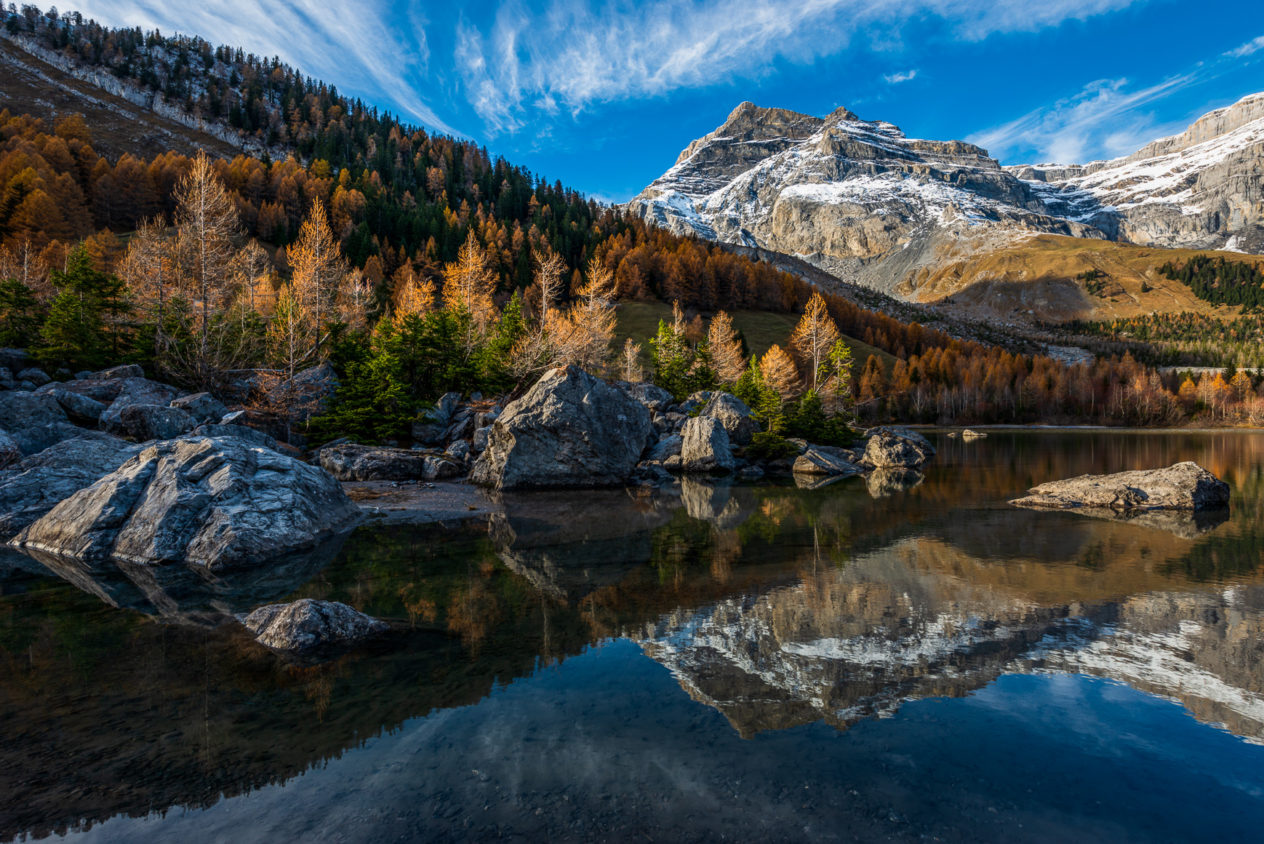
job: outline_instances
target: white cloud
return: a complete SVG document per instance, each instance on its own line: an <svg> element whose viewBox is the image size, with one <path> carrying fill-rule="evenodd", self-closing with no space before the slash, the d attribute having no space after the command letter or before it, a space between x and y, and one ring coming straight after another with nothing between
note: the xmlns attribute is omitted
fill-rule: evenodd
<svg viewBox="0 0 1264 844"><path fill-rule="evenodd" d="M1261 35L1224 54L1226 57L1235 58L1242 58L1251 55L1264 49L1264 35Z"/></svg>
<svg viewBox="0 0 1264 844"><path fill-rule="evenodd" d="M275 0L265 3L248 0L202 0L196 3L173 3L162 0L84 0L79 5L84 14L111 25L157 27L168 33L196 34L213 43L231 45L267 57L275 55L312 76L338 86L341 92L391 100L404 115L442 132L455 131L416 93L416 80L429 70L429 48L425 33L425 22L413 13L395 8L385 0L347 0L338 4L313 0Z"/></svg>
<svg viewBox="0 0 1264 844"><path fill-rule="evenodd" d="M474 108L493 132L513 131L522 127L527 109L542 98L574 114L595 103L659 96L681 88L697 87L767 73L775 60L806 63L825 55L835 55L858 41L879 49L898 44L899 31L908 21L941 18L951 36L974 41L999 32L1030 31L1123 8L1143 0L1047 0L1034 7L1028 0L679 0L656 0L642 4L596 5L588 0L549 0L545 9L529 11L521 0L510 0L500 6L491 25L480 28L464 21L458 31L455 60Z"/></svg>
<svg viewBox="0 0 1264 844"><path fill-rule="evenodd" d="M1061 163L1083 162L1088 157L1101 155L1112 157L1128 153L1166 131L1181 127L1156 125L1151 115L1138 110L1187 86L1196 80L1196 74L1190 72L1138 90L1129 90L1128 79L1108 79L1092 81L1074 96L1058 101L1049 107L1034 110L1006 124L969 136L966 140L984 147L995 157L1003 159L1014 150L1036 150L1041 161Z"/></svg>
<svg viewBox="0 0 1264 844"><path fill-rule="evenodd" d="M914 79L919 71L915 68L907 71L884 75L884 79L888 84L893 85L900 84Z"/></svg>

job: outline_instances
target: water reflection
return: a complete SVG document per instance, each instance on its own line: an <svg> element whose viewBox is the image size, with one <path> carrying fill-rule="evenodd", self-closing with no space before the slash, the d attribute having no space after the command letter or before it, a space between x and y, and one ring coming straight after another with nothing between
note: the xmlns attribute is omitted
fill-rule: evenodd
<svg viewBox="0 0 1264 844"><path fill-rule="evenodd" d="M160 569L94 568L14 556L0 561L0 794L0 840L179 806L202 806L292 778L420 715L485 702L490 692L614 637L626 637L669 670L690 697L719 711L742 737L819 721L841 729L896 710L911 699L966 695L1007 673L1078 672L1119 680L1149 693L1179 700L1196 718L1252 740L1264 739L1264 580L1261 576L1264 436L1234 434L995 434L979 444L939 438L939 457L922 478L851 479L819 489L714 485L690 480L653 498L623 492L509 497L491 523L458 529L366 528L340 547L244 579L212 580ZM1194 458L1231 483L1234 497L1227 522L1186 526L1015 510L1003 503L1036 483L1077 474L1164 465ZM224 619L270 599L336 599L394 623L398 635L319 667L287 666Z"/></svg>

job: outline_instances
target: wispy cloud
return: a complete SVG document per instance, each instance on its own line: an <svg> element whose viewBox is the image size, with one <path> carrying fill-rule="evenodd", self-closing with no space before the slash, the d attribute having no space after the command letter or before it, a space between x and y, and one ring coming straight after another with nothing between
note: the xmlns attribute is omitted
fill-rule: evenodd
<svg viewBox="0 0 1264 844"><path fill-rule="evenodd" d="M1007 161L1014 155L1033 155L1042 162L1077 163L1093 158L1109 158L1131 153L1148 142L1185 130L1190 114L1183 115L1182 119L1160 122L1149 107L1177 94L1213 81L1230 71L1240 69L1244 58L1251 64L1264 58L1247 58L1264 49L1264 35L1212 59L1195 63L1186 72L1171 76L1155 84L1138 88L1126 78L1096 80L1084 85L1080 91L1049 106L1036 109L1009 122L971 135L966 139L986 148L995 157Z"/></svg>
<svg viewBox="0 0 1264 844"><path fill-rule="evenodd" d="M1004 159L1013 150L1035 150L1043 161L1063 163L1081 162L1093 155L1115 156L1133 151L1142 143L1153 139L1159 131L1150 115L1138 111L1144 107L1174 93L1195 81L1195 73L1170 78L1152 86L1130 91L1128 79L1106 79L1090 82L1072 97L1063 99L1046 108L1037 109L1003 125L972 135L966 139L986 148L995 156Z"/></svg>
<svg viewBox="0 0 1264 844"><path fill-rule="evenodd" d="M979 40L999 32L1030 31L1119 9L1144 0L1047 0L1034 7L1028 0L838 0L658 0L641 4L597 4L581 0L553 0L543 9L529 11L521 0L510 0L499 8L491 24L481 28L467 21L459 26L454 58L474 108L494 133L519 130L537 106L545 103L576 114L592 104L663 95L675 90L762 76L777 61L804 63L843 51L858 42L877 49L899 43L898 33L909 21L940 18L947 32L958 39Z"/></svg>
<svg viewBox="0 0 1264 844"><path fill-rule="evenodd" d="M918 75L918 70L914 68L910 70L884 75L884 80L890 85L896 85L913 80Z"/></svg>
<svg viewBox="0 0 1264 844"><path fill-rule="evenodd" d="M1251 55L1264 49L1264 35L1261 35L1225 53L1224 56L1232 58L1242 58Z"/></svg>
<svg viewBox="0 0 1264 844"><path fill-rule="evenodd" d="M385 0L345 0L339 4L314 0L276 0L264 3L247 0L202 0L196 3L173 3L162 0L87 0L80 5L84 13L110 24L161 28L165 31L200 35L212 42L237 46L260 55L277 56L310 75L335 83L342 89L394 103L401 113L443 133L454 131L417 92L417 80L429 71L430 50L426 36L426 22L417 12L398 8Z"/></svg>

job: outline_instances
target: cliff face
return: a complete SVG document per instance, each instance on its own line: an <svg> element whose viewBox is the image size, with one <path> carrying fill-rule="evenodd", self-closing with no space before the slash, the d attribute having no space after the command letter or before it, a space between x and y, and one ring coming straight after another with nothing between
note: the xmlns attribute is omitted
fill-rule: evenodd
<svg viewBox="0 0 1264 844"><path fill-rule="evenodd" d="M1041 233L1155 245L1264 251L1264 94L1204 116L1182 135L1158 141L1123 159L1086 165L1003 167L982 148L963 142L909 139L892 123L862 120L843 108L822 119L743 102L717 130L691 143L668 171L627 204L630 211L676 232L800 256L842 278L915 299L915 277L952 261L1013 246Z"/></svg>

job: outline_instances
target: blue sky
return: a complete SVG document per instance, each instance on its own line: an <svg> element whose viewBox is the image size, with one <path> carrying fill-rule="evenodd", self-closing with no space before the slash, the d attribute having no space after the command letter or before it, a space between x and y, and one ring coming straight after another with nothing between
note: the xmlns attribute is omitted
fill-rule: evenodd
<svg viewBox="0 0 1264 844"><path fill-rule="evenodd" d="M967 139L985 146L1004 163L1082 161L1125 154L1150 140L1178 131L1203 112L1264 89L1264 3L1259 0L914 0L656 0L646 3L551 0L455 3L373 0L200 0L196 5L155 0L91 0L78 6L85 14L112 25L139 25L189 33L283 59L341 89L435 129L477 139L495 153L605 201L624 201L666 169L689 141L713 129L743 100L821 115L843 105L865 118L892 121L913 137Z"/></svg>

